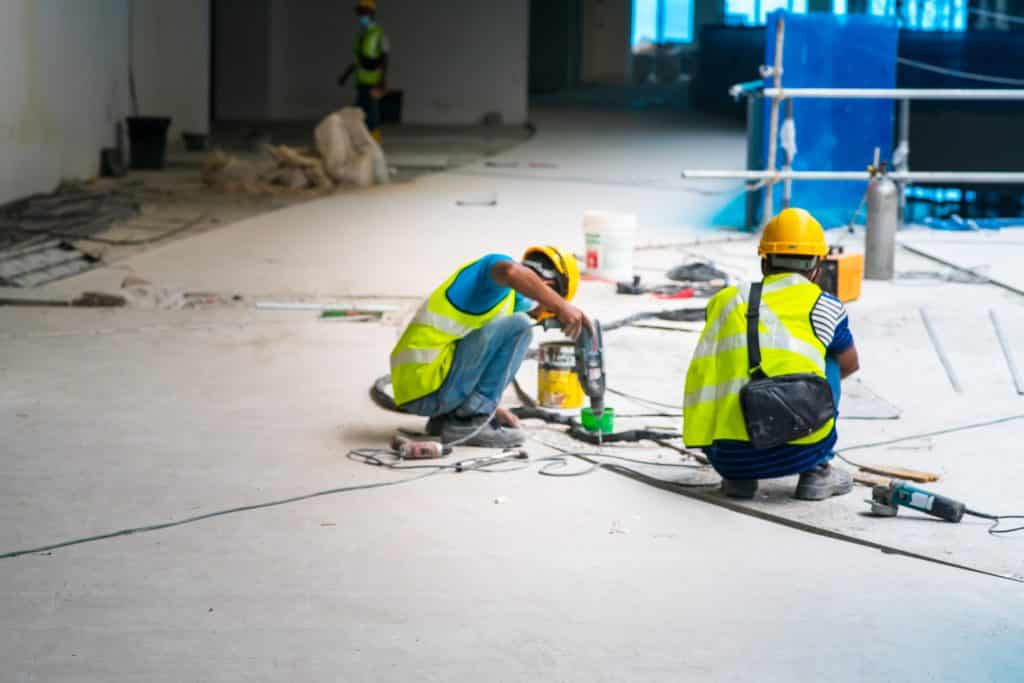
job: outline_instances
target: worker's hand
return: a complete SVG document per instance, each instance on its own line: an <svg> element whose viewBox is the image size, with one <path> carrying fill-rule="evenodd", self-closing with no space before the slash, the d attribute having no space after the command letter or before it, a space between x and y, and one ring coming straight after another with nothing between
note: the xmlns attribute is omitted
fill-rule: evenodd
<svg viewBox="0 0 1024 683"><path fill-rule="evenodd" d="M378 100L383 98L387 93L387 88L379 86L371 89L370 93L373 98Z"/></svg>
<svg viewBox="0 0 1024 683"><path fill-rule="evenodd" d="M495 412L495 417L500 425L509 428L519 428L521 425L519 418L509 410L503 407L498 407Z"/></svg>
<svg viewBox="0 0 1024 683"><path fill-rule="evenodd" d="M566 302L565 304L555 315L561 323L563 331L566 336L575 341L579 336L585 324L593 333L593 325L587 316L578 308Z"/></svg>

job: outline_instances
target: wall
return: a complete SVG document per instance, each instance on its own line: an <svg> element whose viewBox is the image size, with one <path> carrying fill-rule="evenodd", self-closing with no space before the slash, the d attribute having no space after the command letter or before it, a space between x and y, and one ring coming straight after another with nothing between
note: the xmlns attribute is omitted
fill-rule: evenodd
<svg viewBox="0 0 1024 683"><path fill-rule="evenodd" d="M210 116L209 108L210 46L210 0L132 0L134 32L132 38L136 87L141 115L172 116L171 136L175 138L180 131L207 132Z"/></svg>
<svg viewBox="0 0 1024 683"><path fill-rule="evenodd" d="M270 119L270 30L271 0L213 0L213 90L212 119L217 120L248 121Z"/></svg>
<svg viewBox="0 0 1024 683"><path fill-rule="evenodd" d="M114 124L128 112L128 66L130 17L128 0L93 0L89 2L62 0L0 0L0 45L4 46L0 65L0 203L29 193L50 190L63 177L85 177L97 174L101 147L114 145Z"/></svg>
<svg viewBox="0 0 1024 683"><path fill-rule="evenodd" d="M428 124L476 124L487 111L501 112L506 123L517 124L526 122L529 16L529 0L448 0L443 7L417 0L382 0L379 18L391 42L390 86L404 90L404 121ZM334 0L216 0L216 118L268 118L284 120L314 120L354 101L353 87L338 88L337 77L351 61L356 25L351 3ZM263 24L269 27L264 62L258 58ZM269 21L261 22L262 5L268 7ZM245 89L236 85L248 73ZM228 42L237 54L225 54ZM227 92L230 86L246 92Z"/></svg>

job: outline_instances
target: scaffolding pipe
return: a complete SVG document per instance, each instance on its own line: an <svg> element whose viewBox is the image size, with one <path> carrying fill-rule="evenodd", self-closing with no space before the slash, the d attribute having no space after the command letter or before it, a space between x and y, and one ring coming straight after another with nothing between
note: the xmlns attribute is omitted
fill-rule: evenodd
<svg viewBox="0 0 1024 683"><path fill-rule="evenodd" d="M998 317L994 309L990 309L989 313L996 335L1001 347L1007 363L1008 369L1016 389L1018 395L1024 395L1024 380L1022 380L1020 371L1016 363L1010 346L1004 333Z"/></svg>
<svg viewBox="0 0 1024 683"><path fill-rule="evenodd" d="M996 88L974 89L882 89L860 88L773 88L764 88L763 96L782 99L799 98L836 99L881 99L904 100L1024 100L1024 89L1002 89Z"/></svg>
<svg viewBox="0 0 1024 683"><path fill-rule="evenodd" d="M919 311L923 322L934 349L947 375L949 381L955 392L959 393L963 392L962 386L943 347L940 339L925 308L921 307Z"/></svg>
<svg viewBox="0 0 1024 683"><path fill-rule="evenodd" d="M795 171L717 170L684 170L680 176L685 179L720 180L745 180L749 181L768 180L775 182L787 180L812 181L868 181L872 175L867 171ZM908 172L891 172L889 176L894 182L919 183L1009 184L1024 184L1024 172L950 172L906 171Z"/></svg>
<svg viewBox="0 0 1024 683"><path fill-rule="evenodd" d="M776 160L778 137L780 95L775 95L772 99L770 110L768 153L765 169L774 173L776 169ZM782 93L781 82L783 59L785 22L781 15L776 25L775 57L773 71L773 92ZM762 229L772 217L773 209L773 195L775 179L766 175L763 200L761 222Z"/></svg>

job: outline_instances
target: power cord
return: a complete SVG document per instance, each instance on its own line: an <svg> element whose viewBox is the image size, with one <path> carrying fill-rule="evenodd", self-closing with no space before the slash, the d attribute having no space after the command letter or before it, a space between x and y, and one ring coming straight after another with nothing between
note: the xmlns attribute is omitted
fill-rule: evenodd
<svg viewBox="0 0 1024 683"><path fill-rule="evenodd" d="M983 513L967 508L964 513L969 515L994 521L987 531L991 535L999 535L1008 534L1024 530L1024 525L1019 526L1007 529L998 529L1003 520L1016 519L1024 519L1024 515L994 515Z"/></svg>

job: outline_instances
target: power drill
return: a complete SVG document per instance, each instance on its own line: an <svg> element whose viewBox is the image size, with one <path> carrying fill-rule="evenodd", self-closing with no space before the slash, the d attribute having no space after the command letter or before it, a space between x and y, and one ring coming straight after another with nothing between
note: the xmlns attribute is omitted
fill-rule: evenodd
<svg viewBox="0 0 1024 683"><path fill-rule="evenodd" d="M967 509L964 503L918 488L903 480L894 479L887 485L874 486L872 493L872 499L865 501L871 504L871 512L876 515L890 517L897 515L899 506L908 507L950 522L959 523Z"/></svg>
<svg viewBox="0 0 1024 683"><path fill-rule="evenodd" d="M584 393L589 397L591 410L595 418L599 420L604 413L605 405L604 401L606 388L603 358L603 341L600 322L593 320L593 335L589 327L585 323L575 342L575 352L576 370ZM556 317L543 320L542 326L545 330L562 329L562 324Z"/></svg>

